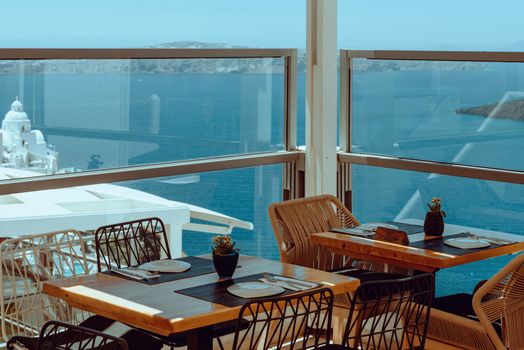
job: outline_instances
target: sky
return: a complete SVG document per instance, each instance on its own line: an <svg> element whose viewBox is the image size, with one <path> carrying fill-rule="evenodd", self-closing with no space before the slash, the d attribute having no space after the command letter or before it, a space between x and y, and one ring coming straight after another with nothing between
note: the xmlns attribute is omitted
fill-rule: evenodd
<svg viewBox="0 0 524 350"><path fill-rule="evenodd" d="M305 48L306 0L85 0L0 0L0 47L139 47L177 41L223 42L235 45L254 47L288 47ZM338 44L339 48L364 49L446 49L469 50L524 50L524 23L522 19L524 0L338 0Z"/></svg>

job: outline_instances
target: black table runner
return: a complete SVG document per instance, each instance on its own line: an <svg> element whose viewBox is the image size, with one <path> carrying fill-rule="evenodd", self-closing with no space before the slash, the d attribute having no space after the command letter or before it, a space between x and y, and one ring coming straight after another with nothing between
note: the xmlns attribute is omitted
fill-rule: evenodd
<svg viewBox="0 0 524 350"><path fill-rule="evenodd" d="M424 232L423 226L419 225L409 224L392 221L387 221L389 222L383 222L386 224L390 224L396 226L400 230L406 232L407 235L415 234ZM352 233L350 230L354 228L334 228L333 227L332 232L340 233L354 236L358 237L362 237L372 239L374 239L372 235L367 237L360 234Z"/></svg>
<svg viewBox="0 0 524 350"><path fill-rule="evenodd" d="M385 222L387 223L395 226L399 228L399 230L406 232L407 235L422 233L424 232L424 227L421 225L410 224L392 221L388 221L390 222Z"/></svg>
<svg viewBox="0 0 524 350"><path fill-rule="evenodd" d="M264 272L243 277L219 281L218 282L174 291L177 293L211 302L217 304L219 304L230 307L239 307L251 299L248 299L235 296L228 292L227 289L231 285L243 282L258 282L260 278L264 278ZM285 289L283 293L274 296L276 297L298 292Z"/></svg>
<svg viewBox="0 0 524 350"><path fill-rule="evenodd" d="M161 277L147 280L139 280L135 279L116 273L112 271L104 271L103 273L146 284L151 285L192 277L211 273L215 273L215 269L212 260L193 256L188 256L190 257L186 257L175 259L173 260L183 261L191 264L191 268L187 271L176 273L160 273Z"/></svg>
<svg viewBox="0 0 524 350"><path fill-rule="evenodd" d="M471 249L464 249L448 246L443 242L447 239L452 238L469 237L468 233L462 232L464 233L459 233L431 239L413 242L409 242L408 246L416 248L432 250L438 252L458 256L464 255L479 251L497 248L503 244L490 243L490 246L481 248ZM405 232L409 235L423 233L424 231L423 226L421 225L410 224L393 221L384 222L396 226L401 230ZM372 237L367 237L370 239L375 239Z"/></svg>
<svg viewBox="0 0 524 350"><path fill-rule="evenodd" d="M481 248L471 249L463 249L450 246L446 245L444 241L451 238L470 237L468 233L459 233L457 234L449 235L437 238L429 239L421 241L415 242L410 242L408 246L418 248L431 250L442 253L447 254L458 256L464 255L479 251L493 249L502 245L496 244L490 242L490 246Z"/></svg>

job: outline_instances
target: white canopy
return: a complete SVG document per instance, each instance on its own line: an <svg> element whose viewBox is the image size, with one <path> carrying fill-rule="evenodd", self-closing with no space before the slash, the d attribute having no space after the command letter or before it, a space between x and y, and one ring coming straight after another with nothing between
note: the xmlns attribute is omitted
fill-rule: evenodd
<svg viewBox="0 0 524 350"><path fill-rule="evenodd" d="M148 217L160 217L166 224L179 226L183 229L208 233L229 234L235 227L253 230L253 225L249 222L244 221L193 205L168 200L148 193L125 187L109 184L98 184L77 187L20 193L0 196L0 236L17 236L73 228L80 230L93 230L102 225ZM23 177L35 176L35 173L24 170L0 167L0 180ZM192 223L191 219L203 220L207 223Z"/></svg>

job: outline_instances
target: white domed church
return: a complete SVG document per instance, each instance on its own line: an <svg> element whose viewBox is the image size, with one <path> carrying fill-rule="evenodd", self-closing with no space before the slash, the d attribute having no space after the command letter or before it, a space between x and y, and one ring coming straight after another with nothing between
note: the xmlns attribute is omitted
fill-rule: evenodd
<svg viewBox="0 0 524 350"><path fill-rule="evenodd" d="M0 132L0 143L2 150L0 156L1 164L0 166L13 168L30 170L45 174L50 174L58 172L58 154L53 147L47 144L43 135L40 130L31 130L31 122L26 114L23 110L23 104L17 99L11 104L11 110L7 112L2 122L2 128Z"/></svg>

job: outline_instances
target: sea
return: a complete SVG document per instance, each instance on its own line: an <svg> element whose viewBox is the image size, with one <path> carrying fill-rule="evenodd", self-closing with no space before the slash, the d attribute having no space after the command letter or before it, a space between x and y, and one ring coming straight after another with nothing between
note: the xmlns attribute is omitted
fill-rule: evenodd
<svg viewBox="0 0 524 350"><path fill-rule="evenodd" d="M60 154L61 167L84 170L279 150L283 150L284 78L279 72L206 74L190 73L163 74L51 73L0 74L0 108L7 112L16 95L21 99L35 129L39 129ZM353 152L517 170L524 169L524 120L457 114L459 108L469 108L524 98L524 72L517 64L483 64L471 69L441 67L376 71L355 71L353 78L353 121L352 146ZM362 223L410 219L423 220L430 198L441 197L448 223L524 235L523 197L524 189L521 185L358 165L352 168L353 212ZM278 260L278 250L267 214L269 203L281 201L283 166L279 164L117 183L176 201L193 204L253 223L254 230L234 229L233 237L240 252ZM512 258L507 256L443 270L437 273L437 295L471 291L478 281L490 277ZM183 250L190 255L208 253L211 248L211 234L184 231ZM305 144L305 75L298 74L298 143Z"/></svg>

